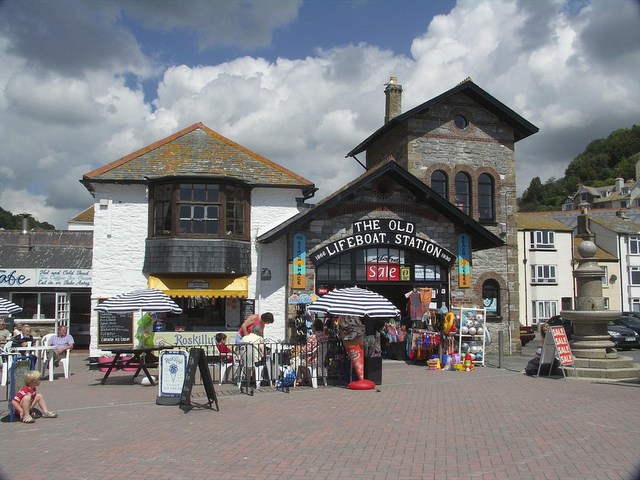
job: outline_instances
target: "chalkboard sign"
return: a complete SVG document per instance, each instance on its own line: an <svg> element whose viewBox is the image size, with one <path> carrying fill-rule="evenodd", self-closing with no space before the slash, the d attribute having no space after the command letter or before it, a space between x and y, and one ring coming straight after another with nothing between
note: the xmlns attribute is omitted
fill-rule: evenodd
<svg viewBox="0 0 640 480"><path fill-rule="evenodd" d="M213 383L206 361L204 349L200 348L191 348L189 354L180 400L180 408L186 411L192 407L191 400L191 395L192 389L195 379L196 369L199 368L201 377L205 388L209 406L211 407L213 401L216 405L216 410L219 410L218 402Z"/></svg>
<svg viewBox="0 0 640 480"><path fill-rule="evenodd" d="M98 346L132 346L134 337L133 317L133 313L119 314L115 314L103 312L99 312L98 319Z"/></svg>
<svg viewBox="0 0 640 480"><path fill-rule="evenodd" d="M240 310L241 324L246 318L246 317L255 313L255 299L242 299L240 305Z"/></svg>

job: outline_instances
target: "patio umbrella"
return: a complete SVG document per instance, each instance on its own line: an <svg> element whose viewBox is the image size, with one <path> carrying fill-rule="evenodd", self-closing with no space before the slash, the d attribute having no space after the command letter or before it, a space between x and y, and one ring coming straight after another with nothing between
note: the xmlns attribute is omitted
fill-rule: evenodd
<svg viewBox="0 0 640 480"><path fill-rule="evenodd" d="M182 313L182 309L168 296L164 293L158 290L152 289L142 289L114 296L103 302L94 309L97 311L111 313L148 312L156 312L160 313L167 312L179 314Z"/></svg>
<svg viewBox="0 0 640 480"><path fill-rule="evenodd" d="M312 312L362 317L367 316L373 318L382 318L395 317L400 315L400 311L387 299L383 296L375 292L357 287L348 287L350 288L336 289L324 295L309 306L308 310Z"/></svg>
<svg viewBox="0 0 640 480"><path fill-rule="evenodd" d="M19 313L24 309L18 305L3 298L0 298L0 315L8 315L16 313Z"/></svg>

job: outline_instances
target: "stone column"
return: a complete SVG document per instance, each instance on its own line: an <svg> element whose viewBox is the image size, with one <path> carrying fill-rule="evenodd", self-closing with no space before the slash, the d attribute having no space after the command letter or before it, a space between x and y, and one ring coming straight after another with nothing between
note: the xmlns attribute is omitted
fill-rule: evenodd
<svg viewBox="0 0 640 480"><path fill-rule="evenodd" d="M597 250L595 243L589 240L583 240L577 249L582 258L578 261L579 265L574 272L577 290L576 305L576 310L563 310L560 315L572 322L574 333L570 343L572 352L575 358L575 368L564 368L567 375L572 376L577 372L580 379L591 379L595 378L612 381L631 380L637 380L640 373L640 366L632 363L629 357L619 356L608 333L607 326L610 321L620 316L622 312L604 310L604 300L602 294L602 285L601 281L604 271L593 258Z"/></svg>
<svg viewBox="0 0 640 480"><path fill-rule="evenodd" d="M561 315L572 322L574 329L574 334L570 344L575 358L617 358L617 353L607 331L607 323L621 315L621 311L610 311L604 310L604 299L602 295L602 278L604 271L593 258L597 250L595 243L585 240L580 243L578 250L583 259L578 260L579 265L574 272L577 287L576 310L572 311L562 311Z"/></svg>

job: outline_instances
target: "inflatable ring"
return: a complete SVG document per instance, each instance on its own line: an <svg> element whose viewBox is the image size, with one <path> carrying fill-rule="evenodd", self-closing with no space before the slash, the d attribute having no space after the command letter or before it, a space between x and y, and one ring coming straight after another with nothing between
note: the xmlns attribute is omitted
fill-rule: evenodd
<svg viewBox="0 0 640 480"><path fill-rule="evenodd" d="M445 335L449 334L451 330L455 320L455 316L452 312L448 312L445 316L443 330Z"/></svg>

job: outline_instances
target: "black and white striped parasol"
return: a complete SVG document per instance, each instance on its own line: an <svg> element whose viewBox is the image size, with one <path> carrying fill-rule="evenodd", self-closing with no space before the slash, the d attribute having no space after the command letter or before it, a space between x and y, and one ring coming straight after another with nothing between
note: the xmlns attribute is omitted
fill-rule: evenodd
<svg viewBox="0 0 640 480"><path fill-rule="evenodd" d="M9 315L22 312L23 308L16 304L10 301L0 297L0 315Z"/></svg>
<svg viewBox="0 0 640 480"><path fill-rule="evenodd" d="M165 312L180 314L182 310L171 298L161 291L153 289L142 289L114 296L103 302L95 308L95 311L113 313L125 313L138 311L141 312L156 312L160 313Z"/></svg>
<svg viewBox="0 0 640 480"><path fill-rule="evenodd" d="M381 295L375 292L357 287L348 287L350 288L336 289L324 295L309 306L308 310L312 312L322 313L326 313L334 315L345 315L362 317L367 316L374 318L387 318L399 316L401 312L390 301Z"/></svg>

